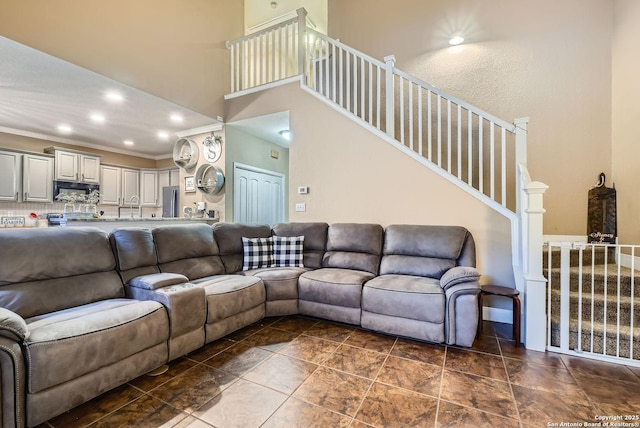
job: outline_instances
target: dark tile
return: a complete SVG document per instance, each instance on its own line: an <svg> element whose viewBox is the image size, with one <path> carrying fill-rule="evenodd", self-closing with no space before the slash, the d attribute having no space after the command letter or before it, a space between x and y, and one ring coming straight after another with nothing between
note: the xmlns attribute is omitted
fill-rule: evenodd
<svg viewBox="0 0 640 428"><path fill-rule="evenodd" d="M301 334L312 327L319 322L318 320L297 316L287 316L270 325L271 327L280 329L290 331L296 332Z"/></svg>
<svg viewBox="0 0 640 428"><path fill-rule="evenodd" d="M640 367L628 366L626 367L633 372L637 378L636 381L640 382Z"/></svg>
<svg viewBox="0 0 640 428"><path fill-rule="evenodd" d="M227 335L225 338L230 340L237 341L241 341L253 335L261 330L265 327L262 323L258 322L243 328Z"/></svg>
<svg viewBox="0 0 640 428"><path fill-rule="evenodd" d="M570 372L565 367L547 366L529 363L527 361L511 359L505 359L505 363L509 377L510 383L544 391L568 395L575 394L581 396L581 391Z"/></svg>
<svg viewBox="0 0 640 428"><path fill-rule="evenodd" d="M205 404L198 410L193 413L194 416L217 427L236 427L241 428L258 427L268 419L283 403L287 399L287 395L248 381L241 379Z"/></svg>
<svg viewBox="0 0 640 428"><path fill-rule="evenodd" d="M505 357L514 359L525 360L530 363L537 364L542 364L548 366L557 366L564 367L560 354L549 352L542 352L529 350L522 346L517 348L511 344L514 343L500 338L499 341L501 347L502 355Z"/></svg>
<svg viewBox="0 0 640 428"><path fill-rule="evenodd" d="M578 383L583 390L601 414L606 415L640 414L640 383L634 381L629 382L596 376L591 376L583 374L579 374L575 376Z"/></svg>
<svg viewBox="0 0 640 428"><path fill-rule="evenodd" d="M389 356L383 366L375 381L392 385L435 397L439 397L442 374L442 366L424 363L417 361Z"/></svg>
<svg viewBox="0 0 640 428"><path fill-rule="evenodd" d="M226 338L222 338L208 344L186 355L186 357L190 359L198 362L202 362L227 349L235 345L235 342L227 339Z"/></svg>
<svg viewBox="0 0 640 428"><path fill-rule="evenodd" d="M298 337L285 347L278 351L279 353L318 364L322 363L325 360L338 348L339 344L335 342L304 335Z"/></svg>
<svg viewBox="0 0 640 428"><path fill-rule="evenodd" d="M577 421L582 422L587 421L594 422L595 409L590 404L586 398L577 401L575 395L567 396L529 388L523 387L516 385L512 385L514 395L520 415L521 421L524 423L538 426L552 422L558 423L563 422Z"/></svg>
<svg viewBox="0 0 640 428"><path fill-rule="evenodd" d="M261 428L280 428L284 427L291 428L325 428L329 427L344 428L348 427L352 419L318 406L307 403L291 397L273 414Z"/></svg>
<svg viewBox="0 0 640 428"><path fill-rule="evenodd" d="M180 358L168 363L168 370L163 374L155 376L148 375L146 374L135 379L128 383L146 392L147 392L168 381L177 375L196 365L198 363L185 358Z"/></svg>
<svg viewBox="0 0 640 428"><path fill-rule="evenodd" d="M199 408L205 403L239 379L232 375L205 365L197 365L172 379L150 392L151 395L166 402L179 409L190 413Z"/></svg>
<svg viewBox="0 0 640 428"><path fill-rule="evenodd" d="M513 328L512 324L494 322L493 325L495 336L501 339L515 340Z"/></svg>
<svg viewBox="0 0 640 428"><path fill-rule="evenodd" d="M518 416L509 384L493 379L445 369L442 384L441 398L445 400L499 415L508 418L517 418Z"/></svg>
<svg viewBox="0 0 640 428"><path fill-rule="evenodd" d="M368 350L362 348L345 345L341 345L323 364L325 366L367 378L374 379L385 360L386 354Z"/></svg>
<svg viewBox="0 0 640 428"><path fill-rule="evenodd" d="M562 359L567 368L573 373L577 375L594 376L604 377L608 379L614 379L624 381L636 381L636 377L633 373L627 366L594 360L585 358L575 357L563 354Z"/></svg>
<svg viewBox="0 0 640 428"><path fill-rule="evenodd" d="M254 348L243 343L237 343L237 344L207 360L203 364L207 365L211 367L223 370L236 376L241 376L250 370L258 364L274 354L270 352L259 348Z"/></svg>
<svg viewBox="0 0 640 428"><path fill-rule="evenodd" d="M430 427L434 425L437 406L437 399L410 391L376 382L369 391L356 416L357 419L378 427Z"/></svg>
<svg viewBox="0 0 640 428"><path fill-rule="evenodd" d="M345 415L354 416L372 381L367 379L348 374L324 367L320 367L297 389L293 396L297 398Z"/></svg>
<svg viewBox="0 0 640 428"><path fill-rule="evenodd" d="M495 337L496 335L495 329L494 327L494 323L490 321L484 320L483 322L482 335L485 336L490 336Z"/></svg>
<svg viewBox="0 0 640 428"><path fill-rule="evenodd" d="M128 385L123 385L99 396L49 421L52 426L57 427L85 426L90 424L133 401L141 396L142 392Z"/></svg>
<svg viewBox="0 0 640 428"><path fill-rule="evenodd" d="M166 426L171 427L187 417L188 414L176 409L168 404L147 395L143 396L124 407L91 425L92 428L100 428L127 427L134 426L138 428L148 428L162 427Z"/></svg>
<svg viewBox="0 0 640 428"><path fill-rule="evenodd" d="M445 346L422 342L405 339L398 339L391 351L391 355L395 356L419 361L431 364L439 365L443 365L446 350Z"/></svg>
<svg viewBox="0 0 640 428"><path fill-rule="evenodd" d="M501 354L499 345L498 340L495 336L482 336L475 340L471 348L473 350L486 353L497 355Z"/></svg>
<svg viewBox="0 0 640 428"><path fill-rule="evenodd" d="M507 381L507 376L504 365L503 359L499 356L456 348L449 347L447 349L445 365L447 369L460 371L464 372L492 378L503 381Z"/></svg>
<svg viewBox="0 0 640 428"><path fill-rule="evenodd" d="M304 361L283 355L276 354L272 357L245 374L244 378L251 381L287 394L291 394L319 367L315 364Z"/></svg>
<svg viewBox="0 0 640 428"><path fill-rule="evenodd" d="M510 419L494 415L474 409L441 400L439 404L436 427L443 428L452 427L450 428L465 427L492 428L495 427L518 428L520 425L517 419Z"/></svg>
<svg viewBox="0 0 640 428"><path fill-rule="evenodd" d="M383 353L389 353L396 341L396 337L371 332L359 329L356 329L346 340L344 343L348 345L364 348Z"/></svg>
<svg viewBox="0 0 640 428"><path fill-rule="evenodd" d="M259 347L274 352L285 346L294 339L299 336L299 333L267 327L245 339L243 343L250 346Z"/></svg>
<svg viewBox="0 0 640 428"><path fill-rule="evenodd" d="M188 416L188 417L179 422L178 424L173 426L172 428L216 428L211 425L203 421L192 416Z"/></svg>
<svg viewBox="0 0 640 428"><path fill-rule="evenodd" d="M342 342L348 338L355 330L355 328L328 322L319 322L307 330L306 330L304 334L338 342Z"/></svg>

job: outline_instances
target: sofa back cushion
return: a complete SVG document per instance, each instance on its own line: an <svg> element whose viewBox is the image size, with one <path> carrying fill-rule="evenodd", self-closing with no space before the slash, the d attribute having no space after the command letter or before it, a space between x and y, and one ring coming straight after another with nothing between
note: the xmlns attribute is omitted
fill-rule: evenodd
<svg viewBox="0 0 640 428"><path fill-rule="evenodd" d="M399 274L412 275L439 279L448 270L456 266L466 266L475 267L475 245L471 233L463 227L455 226L396 225L387 226L385 234L382 260L379 274Z"/></svg>
<svg viewBox="0 0 640 428"><path fill-rule="evenodd" d="M115 229L110 234L110 240L116 260L116 266L125 284L131 279L138 276L157 273L159 272L158 263L155 246L152 233L150 229L137 227L124 227Z"/></svg>
<svg viewBox="0 0 640 428"><path fill-rule="evenodd" d="M124 297L124 288L115 268L116 264L107 233L92 227L67 227L65 228L46 228L0 231L0 306L13 311L26 318L110 298Z"/></svg>
<svg viewBox="0 0 640 428"><path fill-rule="evenodd" d="M316 269L322 267L322 260L325 252L327 241L327 235L329 227L327 223L316 223L311 222L307 223L285 223L275 224L272 228L272 232L274 236L289 237L304 236L303 253L303 263L305 267Z"/></svg>
<svg viewBox="0 0 640 428"><path fill-rule="evenodd" d="M383 238L383 228L379 225L373 224L337 223L329 226L326 251L323 257L322 267L350 269L365 271L377 275L378 273L381 254Z"/></svg>
<svg viewBox="0 0 640 428"><path fill-rule="evenodd" d="M185 225L171 225L163 226L152 229L153 238L155 243L159 268L163 272L178 273L186 276L191 280L224 273L224 267L220 258L218 246L215 240L211 226L204 224L189 224Z"/></svg>
<svg viewBox="0 0 640 428"><path fill-rule="evenodd" d="M233 273L242 271L243 267L243 249L242 238L267 238L271 236L271 230L269 226L265 225L253 225L230 223L218 223L213 226L213 231L219 250L219 254L224 266L226 273Z"/></svg>

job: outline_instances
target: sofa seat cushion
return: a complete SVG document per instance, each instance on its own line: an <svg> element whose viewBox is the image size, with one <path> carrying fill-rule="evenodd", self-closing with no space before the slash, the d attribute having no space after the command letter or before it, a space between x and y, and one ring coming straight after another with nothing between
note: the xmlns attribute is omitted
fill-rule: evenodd
<svg viewBox="0 0 640 428"><path fill-rule="evenodd" d="M286 267L278 268L260 269L244 272L248 275L252 275L261 278L264 283L266 291L266 300L270 301L294 299L298 300L298 280L301 275L309 270L308 268Z"/></svg>
<svg viewBox="0 0 640 428"><path fill-rule="evenodd" d="M360 308L363 284L374 277L372 273L356 270L336 268L323 268L316 270L312 270L301 275L298 284L299 299L304 300L347 307Z"/></svg>
<svg viewBox="0 0 640 428"><path fill-rule="evenodd" d="M363 288L362 305L363 311L439 324L444 323L445 313L445 295L437 279L406 275L382 275L367 282Z"/></svg>
<svg viewBox="0 0 640 428"><path fill-rule="evenodd" d="M194 280L189 283L195 286L204 288L207 302L207 323L214 323L224 319L238 314L253 308L261 304L264 304L266 295L263 281L259 277L238 275L218 275Z"/></svg>
<svg viewBox="0 0 640 428"><path fill-rule="evenodd" d="M28 392L35 393L63 383L112 364L166 341L169 336L168 316L162 305L157 302L126 299L110 299L26 319L31 334L26 342L26 349L28 365Z"/></svg>

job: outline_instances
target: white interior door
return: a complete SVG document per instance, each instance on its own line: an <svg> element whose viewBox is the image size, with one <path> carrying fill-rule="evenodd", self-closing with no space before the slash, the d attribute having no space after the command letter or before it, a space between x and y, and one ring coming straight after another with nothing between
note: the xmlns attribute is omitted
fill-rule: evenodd
<svg viewBox="0 0 640 428"><path fill-rule="evenodd" d="M285 218L284 214L285 210L284 204L285 198L284 175L276 172L256 168L234 162L234 222L249 224L267 224L272 225L276 223L284 222Z"/></svg>

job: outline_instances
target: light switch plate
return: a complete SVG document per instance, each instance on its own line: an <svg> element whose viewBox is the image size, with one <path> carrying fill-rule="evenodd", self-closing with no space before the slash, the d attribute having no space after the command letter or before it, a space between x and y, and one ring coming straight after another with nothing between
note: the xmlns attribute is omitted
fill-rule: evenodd
<svg viewBox="0 0 640 428"><path fill-rule="evenodd" d="M305 212L306 210L306 203L297 203L295 207L297 213L298 212Z"/></svg>

